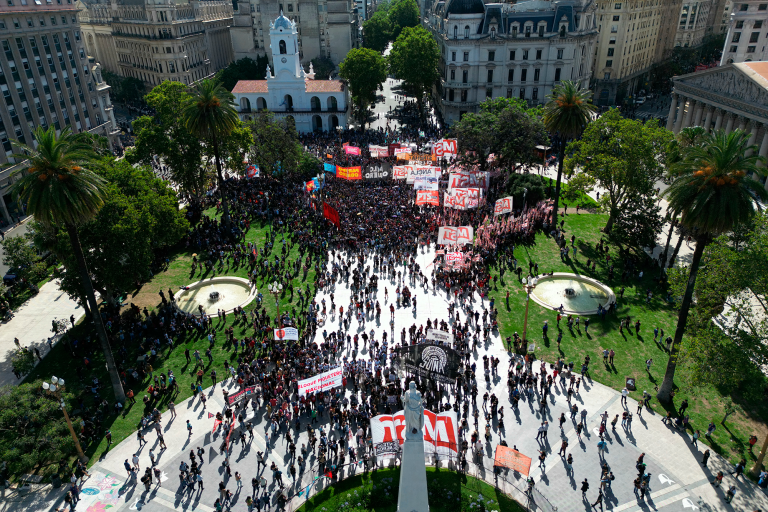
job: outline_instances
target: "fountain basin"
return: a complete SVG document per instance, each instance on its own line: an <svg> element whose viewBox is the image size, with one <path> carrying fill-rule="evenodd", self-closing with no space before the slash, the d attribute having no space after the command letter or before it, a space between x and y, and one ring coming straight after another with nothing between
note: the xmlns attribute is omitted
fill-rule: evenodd
<svg viewBox="0 0 768 512"><path fill-rule="evenodd" d="M599 305L606 307L615 300L615 295L612 289L599 281L585 276L569 273L556 273L552 275L539 278L530 295L532 300L543 307L550 309L557 309L562 305L564 314L587 315L597 314Z"/></svg>
<svg viewBox="0 0 768 512"><path fill-rule="evenodd" d="M221 276L199 281L188 285L187 290L180 290L175 296L175 306L181 311L199 316L199 306L202 305L206 314L215 314L217 310L223 310L229 313L237 307L243 307L251 302L257 295L257 289L251 286L247 279L237 277Z"/></svg>

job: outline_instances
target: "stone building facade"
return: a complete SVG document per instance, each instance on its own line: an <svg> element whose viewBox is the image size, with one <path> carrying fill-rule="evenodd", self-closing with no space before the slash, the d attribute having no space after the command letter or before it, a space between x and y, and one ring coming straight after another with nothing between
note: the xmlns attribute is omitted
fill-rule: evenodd
<svg viewBox="0 0 768 512"><path fill-rule="evenodd" d="M734 0L731 11L729 24L721 60L721 65L725 64L754 61L768 61L768 0Z"/></svg>
<svg viewBox="0 0 768 512"><path fill-rule="evenodd" d="M458 120L465 112L477 112L480 104L488 98L505 97L522 98L535 105L543 103L555 84L565 79L574 80L586 88L589 84L597 30L594 9L589 2L563 0L554 2L535 0L516 4L498 3L485 4L480 0L442 0L434 3L428 15L426 28L431 31L440 48L440 82L434 92L436 106L445 123L450 124Z"/></svg>
<svg viewBox="0 0 768 512"><path fill-rule="evenodd" d="M337 66L350 50L359 46L359 25L356 2L349 0L238 0L234 13L234 24L230 30L235 60L247 57L255 59L259 56L272 57L269 47L269 23L282 15L296 23L299 47L299 58L304 64L317 57L327 57Z"/></svg>
<svg viewBox="0 0 768 512"><path fill-rule="evenodd" d="M233 61L233 53L229 30L232 23L232 2L228 0L80 0L84 8L81 14L81 20L88 50L106 69L121 76L138 78L151 87L168 80L190 84L212 75Z"/></svg>

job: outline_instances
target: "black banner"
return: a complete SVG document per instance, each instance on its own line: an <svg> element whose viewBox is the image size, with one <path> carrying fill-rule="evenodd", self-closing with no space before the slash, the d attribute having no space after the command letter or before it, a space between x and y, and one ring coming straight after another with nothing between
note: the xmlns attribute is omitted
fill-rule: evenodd
<svg viewBox="0 0 768 512"><path fill-rule="evenodd" d="M227 396L226 402L228 406L238 403L243 400L250 398L255 392L257 386L249 386L236 393Z"/></svg>
<svg viewBox="0 0 768 512"><path fill-rule="evenodd" d="M392 441L386 442L379 443L374 446L375 450L376 456L380 456L388 454L397 454L400 450L400 446L398 441Z"/></svg>
<svg viewBox="0 0 768 512"><path fill-rule="evenodd" d="M365 181L370 181L387 180L391 179L391 166L386 163L381 163L368 166L362 173L362 176Z"/></svg>
<svg viewBox="0 0 768 512"><path fill-rule="evenodd" d="M454 384L458 375L461 359L458 353L447 346L428 343L424 343L397 349L400 356L400 365L401 369L412 374L431 379L437 382Z"/></svg>

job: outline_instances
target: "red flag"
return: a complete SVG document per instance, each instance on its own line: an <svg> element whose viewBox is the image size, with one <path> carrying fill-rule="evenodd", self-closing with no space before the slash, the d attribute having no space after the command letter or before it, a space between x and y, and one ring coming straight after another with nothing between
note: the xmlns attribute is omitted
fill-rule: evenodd
<svg viewBox="0 0 768 512"><path fill-rule="evenodd" d="M215 415L212 413L208 412L208 419L213 418Z"/></svg>
<svg viewBox="0 0 768 512"><path fill-rule="evenodd" d="M326 477L331 478L332 478L332 475L333 477L332 471L328 470L325 474Z"/></svg>
<svg viewBox="0 0 768 512"><path fill-rule="evenodd" d="M336 226L340 228L340 218L338 212L331 206L324 202L323 205L323 216Z"/></svg>

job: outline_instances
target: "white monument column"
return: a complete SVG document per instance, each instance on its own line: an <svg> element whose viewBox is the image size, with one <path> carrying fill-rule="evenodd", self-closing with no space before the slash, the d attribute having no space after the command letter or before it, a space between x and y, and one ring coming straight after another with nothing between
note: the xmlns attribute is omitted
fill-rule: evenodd
<svg viewBox="0 0 768 512"><path fill-rule="evenodd" d="M672 96L668 117L666 125L666 129L671 131L674 126L675 115L678 101L678 97L677 94L673 93Z"/></svg>
<svg viewBox="0 0 768 512"><path fill-rule="evenodd" d="M674 127L674 133L677 134L681 130L684 116L685 116L685 111L687 98L681 95L680 100L679 111L677 117Z"/></svg>
<svg viewBox="0 0 768 512"><path fill-rule="evenodd" d="M710 106L709 105L706 109L706 114L703 126L706 132L709 132L710 130L712 118L713 116L714 108Z"/></svg>
<svg viewBox="0 0 768 512"><path fill-rule="evenodd" d="M701 126L702 117L705 109L705 105L701 102L697 102L697 106L695 111L694 114L693 126Z"/></svg>
<svg viewBox="0 0 768 512"><path fill-rule="evenodd" d="M682 128L684 128L692 126L693 113L697 106L698 102L694 100L690 100L687 111L686 110L685 118L683 122Z"/></svg>
<svg viewBox="0 0 768 512"><path fill-rule="evenodd" d="M729 113L727 118L725 130L726 135L731 133L733 131L733 127L735 119L735 115Z"/></svg>
<svg viewBox="0 0 768 512"><path fill-rule="evenodd" d="M428 512L429 508L423 435L424 419L424 409L421 394L416 388L415 382L411 381L408 389L402 397L404 407L405 425L405 440L402 446L398 503L397 512Z"/></svg>
<svg viewBox="0 0 768 512"><path fill-rule="evenodd" d="M722 126L722 123L724 115L725 115L723 110L718 108L717 110L717 114L715 123L714 130L715 131L719 130Z"/></svg>

